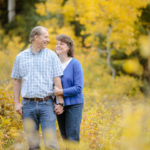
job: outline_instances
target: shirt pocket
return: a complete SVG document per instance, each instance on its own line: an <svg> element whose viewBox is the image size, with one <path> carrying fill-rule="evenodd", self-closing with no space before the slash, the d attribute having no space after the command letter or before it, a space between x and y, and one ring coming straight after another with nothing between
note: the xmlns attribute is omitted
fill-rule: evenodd
<svg viewBox="0 0 150 150"><path fill-rule="evenodd" d="M30 69L31 62L21 62L20 65L20 73L21 77L24 77L29 73Z"/></svg>
<svg viewBox="0 0 150 150"><path fill-rule="evenodd" d="M42 72L42 76L47 79L47 78L52 77L52 64L50 59L43 59L42 61L41 59L39 66L39 70L38 70L41 74Z"/></svg>
<svg viewBox="0 0 150 150"><path fill-rule="evenodd" d="M49 70L50 65L49 61L51 60L47 59L42 59L44 60L40 60L40 64L39 67L40 71L44 72Z"/></svg>

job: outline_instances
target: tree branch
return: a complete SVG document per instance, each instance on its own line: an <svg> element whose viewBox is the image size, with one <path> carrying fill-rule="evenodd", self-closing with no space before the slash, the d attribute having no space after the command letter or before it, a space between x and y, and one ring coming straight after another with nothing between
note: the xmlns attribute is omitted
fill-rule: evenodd
<svg viewBox="0 0 150 150"><path fill-rule="evenodd" d="M107 50L98 49L96 50L100 53L107 53Z"/></svg>
<svg viewBox="0 0 150 150"><path fill-rule="evenodd" d="M112 72L113 79L114 77L115 79L116 71L112 66L111 63L111 53L110 44L111 44L110 40L110 36L112 32L113 28L112 26L109 26L107 36L107 45L106 46L107 50L106 48L107 54L107 64L108 66Z"/></svg>

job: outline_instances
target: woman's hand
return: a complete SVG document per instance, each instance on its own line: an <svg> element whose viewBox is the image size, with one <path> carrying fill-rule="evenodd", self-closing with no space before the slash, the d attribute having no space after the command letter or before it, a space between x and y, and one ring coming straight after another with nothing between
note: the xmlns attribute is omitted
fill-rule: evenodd
<svg viewBox="0 0 150 150"><path fill-rule="evenodd" d="M60 105L54 104L54 110L57 115L59 115L63 113L64 111L63 107L64 109L64 107Z"/></svg>
<svg viewBox="0 0 150 150"><path fill-rule="evenodd" d="M54 86L54 95L57 96L63 96L63 89L59 89L58 87Z"/></svg>

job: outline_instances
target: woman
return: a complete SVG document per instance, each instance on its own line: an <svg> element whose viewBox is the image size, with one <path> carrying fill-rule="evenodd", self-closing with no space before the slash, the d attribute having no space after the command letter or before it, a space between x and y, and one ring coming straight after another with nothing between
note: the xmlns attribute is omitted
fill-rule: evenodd
<svg viewBox="0 0 150 150"><path fill-rule="evenodd" d="M61 61L63 69L63 75L61 78L63 89L58 89L56 86L54 89L55 96L63 95L64 97L64 111L61 115L57 115L57 118L60 131L63 138L68 140L75 141L79 141L80 131L80 125L82 117L82 114L84 99L82 91L83 87L83 73L81 65L79 61L74 58L73 59L74 49L74 45L72 39L66 35L62 34L57 36L56 40L57 40L56 48L56 52Z"/></svg>

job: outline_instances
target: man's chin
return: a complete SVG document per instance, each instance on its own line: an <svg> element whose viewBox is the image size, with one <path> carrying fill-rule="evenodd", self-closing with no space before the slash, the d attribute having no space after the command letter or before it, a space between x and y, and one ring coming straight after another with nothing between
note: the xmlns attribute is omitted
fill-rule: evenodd
<svg viewBox="0 0 150 150"><path fill-rule="evenodd" d="M45 49L47 45L46 45L41 48L44 49Z"/></svg>

